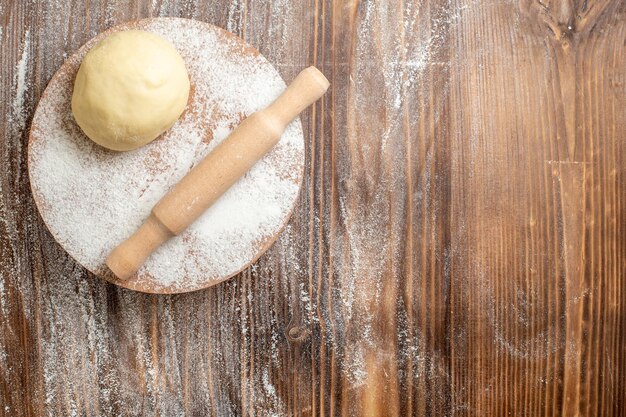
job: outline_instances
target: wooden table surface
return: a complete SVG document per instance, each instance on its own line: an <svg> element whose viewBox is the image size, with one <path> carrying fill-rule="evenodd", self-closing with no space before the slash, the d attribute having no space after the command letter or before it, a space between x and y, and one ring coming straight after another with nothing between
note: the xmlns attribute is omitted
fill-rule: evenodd
<svg viewBox="0 0 626 417"><path fill-rule="evenodd" d="M333 0L90 0L1 0L0 11L0 415L7 416L237 416L626 416L626 3L608 0ZM307 166L302 193L290 225L270 251L244 273L209 290L174 296L154 296L127 291L103 282L76 264L50 236L37 212L29 188L26 161L28 126L45 85L67 56L95 34L118 23L147 16L181 16L213 23L239 35L258 48L288 81L302 68L313 63L323 70L333 84L327 96L302 117L307 145Z"/></svg>

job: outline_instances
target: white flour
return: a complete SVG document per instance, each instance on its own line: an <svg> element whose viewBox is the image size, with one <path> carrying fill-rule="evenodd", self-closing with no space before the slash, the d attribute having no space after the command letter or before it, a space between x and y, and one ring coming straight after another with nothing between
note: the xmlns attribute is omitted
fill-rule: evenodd
<svg viewBox="0 0 626 417"><path fill-rule="evenodd" d="M33 140L29 152L31 184L43 218L56 239L80 263L95 273L103 271L105 258L113 247L132 234L148 216L151 208L196 163L224 138L242 118L267 105L286 87L274 68L262 57L232 38L227 38L217 29L199 22L177 19L166 19L143 24L140 28L154 32L171 41L185 59L194 89L190 108L163 138L133 152L117 153L102 149L83 136L73 120L69 106L73 76L86 49L70 59L72 70L62 74L51 82L34 118ZM155 289L190 290L235 273L259 256L261 244L280 230L286 221L296 200L301 179L304 154L301 123L297 121L289 126L277 146L237 183L190 228L158 249L139 272L140 279Z"/></svg>

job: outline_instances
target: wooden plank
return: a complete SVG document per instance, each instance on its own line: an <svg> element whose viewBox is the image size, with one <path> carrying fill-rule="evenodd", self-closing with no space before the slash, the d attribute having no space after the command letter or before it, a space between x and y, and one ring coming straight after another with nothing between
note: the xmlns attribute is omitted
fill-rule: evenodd
<svg viewBox="0 0 626 417"><path fill-rule="evenodd" d="M259 415L356 416L373 415L466 416L503 415L626 416L626 205L626 113L626 5L616 0L577 1L353 0L112 0L97 2L47 0L38 2L7 1L0 3L0 133L0 416L55 415ZM174 296L151 296L123 290L98 280L76 265L46 231L30 196L25 155L28 124L46 83L68 55L96 33L119 22L149 16L178 16L203 20L231 30L257 47L288 80L309 63L319 66L333 82L329 94L303 118L308 158L302 193L292 221L278 242L256 265L230 281L209 290Z"/></svg>
<svg viewBox="0 0 626 417"><path fill-rule="evenodd" d="M464 27L455 52L460 58L457 70L452 71L454 90L451 108L462 109L453 116L453 172L463 173L452 178L453 232L453 304L460 309L460 320L451 325L466 336L455 340L453 366L456 391L455 407L462 407L463 415L622 415L625 386L611 381L624 350L599 349L608 334L623 339L624 318L608 300L624 297L620 284L624 277L624 226L619 219L625 208L615 206L616 211L601 208L624 195L624 183L615 174L624 168L623 137L612 130L626 122L617 106L624 98L623 92L609 86L624 63L623 55L624 13L611 4L587 32L576 26L584 4L559 16L570 5L569 1L548 5L532 2L526 14L519 14L511 4L494 4L488 7L467 7L460 20ZM606 154L607 150L618 148L623 152ZM602 1L588 7L603 7Z"/></svg>

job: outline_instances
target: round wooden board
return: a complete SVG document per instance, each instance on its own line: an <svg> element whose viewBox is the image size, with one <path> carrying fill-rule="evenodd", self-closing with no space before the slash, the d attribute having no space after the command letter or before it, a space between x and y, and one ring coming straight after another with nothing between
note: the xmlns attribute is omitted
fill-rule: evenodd
<svg viewBox="0 0 626 417"><path fill-rule="evenodd" d="M40 100L31 125L28 156L30 180L34 198L43 219L53 236L75 260L96 275L129 289L152 293L178 293L192 291L214 285L238 273L255 261L271 246L288 221L298 196L304 165L304 142L300 120L289 125L278 145L260 161L190 228L158 249L134 277L121 283L106 267L104 261L110 250L126 238L145 220L156 201L234 128L244 117L267 105L284 90L286 85L274 67L256 50L234 35L206 23L181 18L155 18L126 23L99 34L70 57L52 78ZM135 151L119 153L101 148L84 136L72 117L70 106L73 81L83 56L95 44L113 32L133 29L147 30L158 34L172 42L186 62L192 85L188 108L175 125L155 141Z"/></svg>

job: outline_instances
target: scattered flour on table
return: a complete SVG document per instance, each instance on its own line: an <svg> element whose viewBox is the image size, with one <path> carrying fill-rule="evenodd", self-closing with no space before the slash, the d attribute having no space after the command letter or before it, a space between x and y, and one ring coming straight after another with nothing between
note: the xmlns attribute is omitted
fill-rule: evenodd
<svg viewBox="0 0 626 417"><path fill-rule="evenodd" d="M0 43L2 42L3 38L4 26L0 25ZM0 16L4 14L3 4L0 3ZM0 78L1 80L1 76L0 74Z"/></svg>
<svg viewBox="0 0 626 417"><path fill-rule="evenodd" d="M86 50L82 49L69 60L73 68L51 82L36 113L33 125L37 126L29 155L31 182L44 219L54 236L76 260L93 272L102 270L105 258L112 248L132 234L147 217L154 204L246 116L267 105L284 90L285 85L277 71L261 56L246 50L244 45L215 28L199 22L177 19L164 19L145 23L141 28L159 34L172 42L184 58L194 87L191 103L185 114L164 137L135 151L119 153L104 150L85 138L73 121L70 108L73 74ZM286 221L297 197L302 171L304 152L301 123L297 121L289 125L278 145L187 230L158 249L138 273L157 287L190 288L236 272L259 255L259 244L279 231ZM207 131L213 139L206 143Z"/></svg>
<svg viewBox="0 0 626 417"><path fill-rule="evenodd" d="M444 368L446 351L428 348L415 314L424 302L418 292L424 285L422 271L405 268L403 261L409 250L420 251L418 233L440 233L430 226L438 214L430 199L421 197L425 191L436 190L438 179L433 177L436 146L429 146L429 135L417 138L414 134L423 120L436 119L446 110L442 105L449 90L445 81L436 89L443 94L435 100L428 96L433 90L431 84L443 78L438 73L449 64L448 57L441 53L448 43L450 27L458 23L458 8L441 7L427 10L414 3L366 2L356 12L354 52L345 93L354 108L380 110L380 117L375 124L368 120L367 112L347 112L344 123L355 128L345 130L346 139L337 134L336 153L338 195L337 236L332 239L333 273L340 287L332 308L342 312L334 317L334 334L337 342L342 372L352 387L370 386L381 375L370 368L372 361L387 372L398 368L398 387L414 386L422 381L449 377ZM414 217L416 211L432 217L408 230L413 236L414 246L410 248L406 244L408 218ZM416 149L423 143L427 149L420 167L415 166ZM415 297L411 306L403 301L409 282ZM407 169L412 170L415 179L411 188L407 187ZM333 219L325 217L324 222L331 223ZM395 306L389 299L399 300Z"/></svg>
<svg viewBox="0 0 626 417"><path fill-rule="evenodd" d="M226 29L231 32L236 33L242 28L241 22L243 18L246 8L246 2L239 0L233 0L230 4L228 11L228 17L226 25Z"/></svg>
<svg viewBox="0 0 626 417"><path fill-rule="evenodd" d="M27 113L26 105L27 93L30 88L28 63L30 58L30 29L27 29L23 38L20 57L14 69L14 77L12 86L11 103L7 117L8 139L17 147L17 152L21 153L22 146L21 138L26 127ZM7 314L6 292L8 283L3 273L8 275L15 272L18 267L19 258L16 245L9 244L5 247L0 246L0 311ZM11 241L17 241L18 232L13 217L10 200L15 204L16 197L7 190L0 189L0 235L4 234ZM0 164L10 164L7 156ZM17 158L19 170L21 158Z"/></svg>
<svg viewBox="0 0 626 417"><path fill-rule="evenodd" d="M15 134L16 138L22 134L26 126L27 113L24 107L26 94L30 86L30 84L27 77L29 68L28 67L30 51L30 28L25 32L21 56L16 68L15 83L16 93L11 105L10 121L13 123L14 128L11 133ZM21 144L21 141L16 142Z"/></svg>

